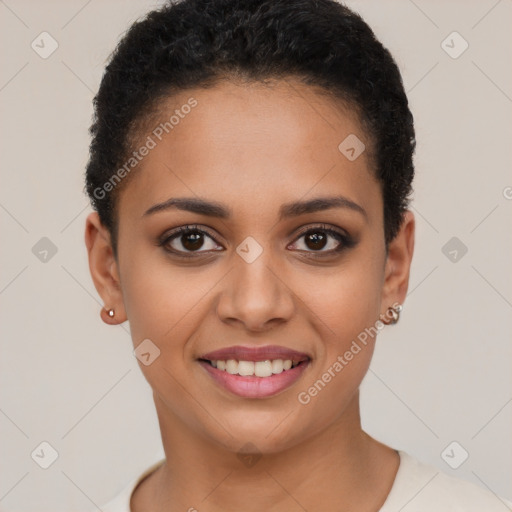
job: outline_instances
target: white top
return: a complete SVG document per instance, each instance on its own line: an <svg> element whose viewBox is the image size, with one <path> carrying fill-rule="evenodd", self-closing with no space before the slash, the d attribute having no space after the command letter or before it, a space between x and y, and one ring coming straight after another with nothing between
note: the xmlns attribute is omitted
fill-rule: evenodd
<svg viewBox="0 0 512 512"><path fill-rule="evenodd" d="M392 488L379 512L501 512L512 511L512 502L496 495L492 492L475 484L449 475L432 466L423 463L401 450L397 450L400 457L400 464ZM130 512L130 499L135 488L144 478L154 471L166 460L162 459L148 468L139 476L134 479L114 498L101 508L103 512Z"/></svg>

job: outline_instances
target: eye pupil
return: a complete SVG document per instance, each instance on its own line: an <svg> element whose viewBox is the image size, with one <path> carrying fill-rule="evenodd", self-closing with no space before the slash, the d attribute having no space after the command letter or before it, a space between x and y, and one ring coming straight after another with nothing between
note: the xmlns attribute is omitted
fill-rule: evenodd
<svg viewBox="0 0 512 512"><path fill-rule="evenodd" d="M327 239L326 235L319 232L314 232L306 236L306 245L311 249L316 249L316 250L324 248L326 244L326 239ZM312 242L310 245L310 241Z"/></svg>
<svg viewBox="0 0 512 512"><path fill-rule="evenodd" d="M204 236L198 232L189 232L189 233L182 235L182 244L184 248L191 251L195 250L200 249L204 242L202 238Z"/></svg>

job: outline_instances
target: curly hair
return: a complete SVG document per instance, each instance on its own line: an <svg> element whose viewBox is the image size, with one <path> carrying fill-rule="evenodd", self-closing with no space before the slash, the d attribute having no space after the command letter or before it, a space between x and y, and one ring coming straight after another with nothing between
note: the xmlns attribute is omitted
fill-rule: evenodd
<svg viewBox="0 0 512 512"><path fill-rule="evenodd" d="M110 232L114 254L117 258L118 221L116 207L119 194L129 181L128 176L116 186L105 187L116 171L129 157L141 125L158 110L159 103L174 93L197 87L208 88L224 80L264 81L271 79L297 78L304 84L316 87L354 109L371 143L372 171L381 185L384 208L384 235L386 250L398 232L409 204L414 174L413 155L416 146L413 120L398 67L390 53L376 38L372 30L359 15L335 0L182 0L168 3L133 24L121 39L110 58L94 101L94 115L91 127L90 155L86 170L86 191L103 224Z"/></svg>

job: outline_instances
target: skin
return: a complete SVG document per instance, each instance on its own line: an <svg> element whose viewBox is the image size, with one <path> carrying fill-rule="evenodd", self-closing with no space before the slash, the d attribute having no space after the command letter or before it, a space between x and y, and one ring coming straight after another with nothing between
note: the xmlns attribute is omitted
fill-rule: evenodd
<svg viewBox="0 0 512 512"><path fill-rule="evenodd" d="M167 462L143 481L132 494L131 511L197 510L203 512L232 510L257 511L333 510L377 512L391 489L399 464L398 454L360 429L359 386L369 368L376 336L306 405L296 399L327 371L364 329L374 325L393 303L405 301L414 246L414 216L409 210L385 257L382 189L373 176L368 151L350 162L337 147L352 132L371 147L354 111L309 87L287 78L271 85L222 83L210 89L192 89L167 99L161 104L162 121L193 96L199 103L141 162L120 195L118 260L114 259L109 234L94 212L87 217L85 235L92 280L107 309L115 308L115 319L102 312L103 321L113 325L129 319L134 347L147 337L160 349L160 356L147 366L138 363L153 392ZM297 382L277 395L262 400L237 397L218 386L196 360L200 355L221 347L240 345L280 345L311 354L312 362ZM170 255L155 241L170 229L189 224L207 228L216 240L204 236L203 255L189 260ZM173 197L199 197L223 203L234 212L229 220L173 209L142 217L147 208ZM347 208L333 208L279 221L278 212L282 203L342 194L364 208L366 216ZM307 236L298 237L298 228L320 224L349 233L357 245L322 258L314 256L340 245L331 235L325 248L306 245ZM248 235L254 238L264 250L256 260L248 264L235 250ZM237 455L248 441L255 446L260 459L248 467ZM187 250L179 236L167 245L183 252Z"/></svg>

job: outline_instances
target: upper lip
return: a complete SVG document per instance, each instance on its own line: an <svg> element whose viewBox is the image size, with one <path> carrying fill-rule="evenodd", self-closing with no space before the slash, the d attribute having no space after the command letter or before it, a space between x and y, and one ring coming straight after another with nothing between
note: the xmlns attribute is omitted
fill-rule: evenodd
<svg viewBox="0 0 512 512"><path fill-rule="evenodd" d="M202 355L199 359L203 359L212 361L221 360L228 360L230 359L248 361L259 361L280 359L285 360L290 360L298 362L311 359L308 354L281 346L273 345L266 346L251 347L249 346L233 346L220 349Z"/></svg>

